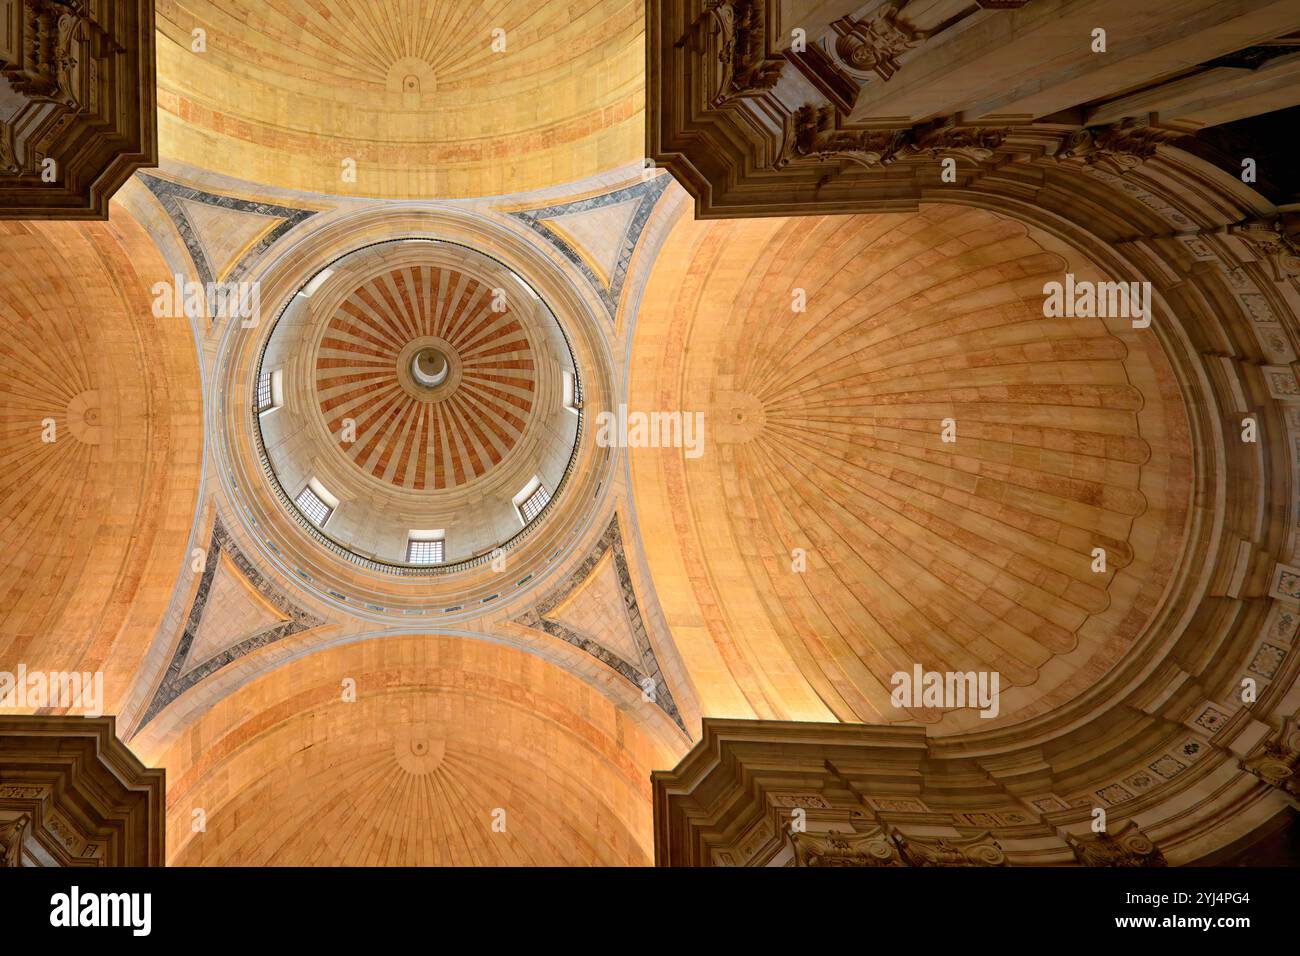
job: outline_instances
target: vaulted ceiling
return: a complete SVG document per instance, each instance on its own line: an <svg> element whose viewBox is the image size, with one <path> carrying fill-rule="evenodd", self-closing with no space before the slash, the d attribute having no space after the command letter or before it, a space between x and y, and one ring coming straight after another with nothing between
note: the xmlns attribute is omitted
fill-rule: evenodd
<svg viewBox="0 0 1300 956"><path fill-rule="evenodd" d="M158 4L160 141L163 156L260 183L345 195L436 198L505 194L574 181L643 157L643 8L636 0L349 0L163 0ZM356 181L343 179L344 160L355 162ZM195 52L195 31L203 31L204 52Z"/></svg>
<svg viewBox="0 0 1300 956"><path fill-rule="evenodd" d="M0 226L0 470L0 642L0 662L23 662L31 670L104 671L106 713L116 712L172 598L178 570L188 559L187 547L198 499L202 454L201 386L193 334L185 317L154 317L152 284L172 280L149 235L131 217L116 207L111 222L100 224L16 223Z"/></svg>
<svg viewBox="0 0 1300 956"><path fill-rule="evenodd" d="M912 214L678 223L661 253L639 317L631 365L630 397L633 407L703 409L711 452L693 461L676 450L639 449L630 459L640 520L659 530L645 541L657 592L709 713L725 716L882 723L920 720L938 734L992 725L972 710L944 712L892 707L890 677L901 670L999 671L1004 681L1000 722L1016 721L1075 696L1109 668L1143 630L1180 550L1191 487L1186 417L1168 363L1155 340L1120 321L1043 318L1042 284L1066 273L1101 278L1098 269L1038 230L983 210L937 205ZM1106 571L1093 571L1095 547L1107 551Z"/></svg>
<svg viewBox="0 0 1300 956"><path fill-rule="evenodd" d="M106 710L145 761L168 769L169 859L180 864L646 864L653 858L650 772L674 766L711 718L887 724L927 767L956 766L963 785L926 795L923 771L909 772L907 810L942 828L998 810L1008 827L1079 828L1098 800L1126 815L1156 805L1187 860L1217 848L1223 818L1252 827L1281 805L1251 764L1294 709L1300 411L1295 320L1300 263L1280 210L1181 151L1072 129L995 152L951 128L911 130L902 164L841 169L835 129L746 120L799 83L708 107L712 140L687 136L715 180L644 169L645 5L635 0L157 0L161 168L124 186L106 224L11 223L0 238L0 665L106 671ZM1044 315L1044 285L1070 274L1080 281L1143 280L1154 285L1155 324ZM892 705L892 675L915 668L1000 674L1000 713ZM256 283L263 312L250 325L154 311L172 278ZM703 452L598 441L599 417L619 410L703 415ZM758 5L714 5L679 37L659 36L664 61L763 74L755 49L712 49L735 34L700 29ZM455 368L445 422L406 389L411 349L437 337ZM505 313L485 308L497 279L471 277L469 263L392 250L440 242L490 257L528 287ZM347 501L328 528L313 527L290 502L309 476L325 476ZM413 528L447 529L453 569L400 567ZM530 474L553 475L550 512L528 525L509 497ZM288 374L290 400L263 419L254 398L265 359ZM375 257L355 282L342 266L311 312L308 282L360 250ZM840 215L702 221L692 213L807 211L806 200ZM931 181L948 152L960 156L961 181ZM682 103L709 77L683 71ZM560 392L575 368L581 394Z"/></svg>
<svg viewBox="0 0 1300 956"><path fill-rule="evenodd" d="M169 862L181 865L643 865L651 862L650 770L676 761L596 689L533 655L482 641L422 635L384 638L330 649L287 664L220 701L176 739L168 751L147 756L167 766L169 775Z"/></svg>

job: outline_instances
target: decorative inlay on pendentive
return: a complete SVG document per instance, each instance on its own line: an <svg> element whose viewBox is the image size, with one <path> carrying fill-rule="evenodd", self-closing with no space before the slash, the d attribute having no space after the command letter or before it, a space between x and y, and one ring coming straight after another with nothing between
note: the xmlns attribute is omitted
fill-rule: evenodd
<svg viewBox="0 0 1300 956"><path fill-rule="evenodd" d="M653 702L685 731L685 726L657 661L632 583L623 545L618 519L616 514L591 552L573 571L568 579L514 622L524 626L543 631L578 647L615 670L640 690L648 693L653 687ZM559 613L572 597L595 581L597 569L602 568L609 553L621 598L621 610L638 660L630 661L603 644L581 633L557 618L563 615Z"/></svg>
<svg viewBox="0 0 1300 956"><path fill-rule="evenodd" d="M158 199L177 229L195 266L200 281L205 287L210 283L238 281L271 246L293 228L316 214L316 210L302 209L214 194L140 172L138 177ZM208 302L209 316L213 317L214 303Z"/></svg>
<svg viewBox="0 0 1300 956"><path fill-rule="evenodd" d="M556 246L582 273L606 307L611 319L615 319L631 259L651 213L672 177L661 174L651 179L602 195L571 202L510 213Z"/></svg>
<svg viewBox="0 0 1300 956"><path fill-rule="evenodd" d="M259 572L236 545L218 516L215 521L200 583L181 638L177 645L164 677L134 734L146 725L165 707L187 690L233 661L254 651L291 635L323 625L325 621L295 604L288 596ZM266 607L275 620L268 626L259 627L221 649L199 639L204 630L204 616L208 609L218 569L231 568Z"/></svg>

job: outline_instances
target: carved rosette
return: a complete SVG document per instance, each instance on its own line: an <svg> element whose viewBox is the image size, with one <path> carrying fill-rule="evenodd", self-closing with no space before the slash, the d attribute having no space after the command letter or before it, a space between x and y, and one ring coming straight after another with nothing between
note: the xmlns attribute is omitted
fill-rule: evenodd
<svg viewBox="0 0 1300 956"><path fill-rule="evenodd" d="M1082 838L1067 834L1066 839L1080 864L1084 866L1107 867L1165 867L1167 863L1161 851L1138 827L1136 823L1130 822L1124 829L1113 835L1106 832Z"/></svg>
<svg viewBox="0 0 1300 956"><path fill-rule="evenodd" d="M1080 129L1068 135L1055 157L1060 161L1076 163L1120 175L1130 172L1155 155L1160 145L1173 142L1188 135L1185 131L1160 128L1127 118L1122 123Z"/></svg>

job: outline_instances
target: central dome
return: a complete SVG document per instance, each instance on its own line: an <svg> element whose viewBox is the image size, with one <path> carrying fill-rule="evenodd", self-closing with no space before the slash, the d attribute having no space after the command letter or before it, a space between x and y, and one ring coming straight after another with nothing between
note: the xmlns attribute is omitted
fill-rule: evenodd
<svg viewBox="0 0 1300 956"><path fill-rule="evenodd" d="M457 242L406 238L355 249L318 270L287 302L267 339L257 371L254 407L266 466L288 511L313 537L369 566L388 567L402 573L448 571L493 554L545 514L569 471L579 431L578 373L566 335L549 307L526 281L499 260Z"/></svg>
<svg viewBox="0 0 1300 956"><path fill-rule="evenodd" d="M346 295L332 314L316 352L314 386L321 415L339 450L355 465L381 481L416 491L454 488L481 478L504 460L517 445L531 419L536 399L538 361L515 304L478 278L454 268L417 263L372 275Z"/></svg>

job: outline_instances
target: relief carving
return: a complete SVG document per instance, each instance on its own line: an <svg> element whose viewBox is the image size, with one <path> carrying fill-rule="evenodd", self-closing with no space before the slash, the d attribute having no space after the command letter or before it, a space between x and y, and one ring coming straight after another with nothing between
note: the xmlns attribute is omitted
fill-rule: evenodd
<svg viewBox="0 0 1300 956"><path fill-rule="evenodd" d="M14 91L31 99L49 99L74 108L78 105L74 74L77 64L77 45L83 41L88 18L64 0L23 0L23 36L20 62L0 62L0 68Z"/></svg>
<svg viewBox="0 0 1300 956"><path fill-rule="evenodd" d="M915 838L878 826L864 832L791 833L796 866L873 867L974 867L1007 865L1007 859L1002 849L989 832L968 838Z"/></svg>
<svg viewBox="0 0 1300 956"><path fill-rule="evenodd" d="M862 833L793 833L791 837L795 853L795 865L809 867L900 867L906 865L892 839L883 829L877 827L870 831Z"/></svg>
<svg viewBox="0 0 1300 956"><path fill-rule="evenodd" d="M1088 127L1070 133L1056 155L1058 160L1096 167L1121 176L1136 168L1156 154L1159 146L1182 138L1187 135L1184 131L1158 128L1139 121L1127 119L1120 123L1097 127Z"/></svg>
<svg viewBox="0 0 1300 956"><path fill-rule="evenodd" d="M1228 227L1228 233L1245 241L1256 255L1267 263L1274 281L1300 278L1300 217L1292 213L1286 213L1279 217L1270 219L1253 219Z"/></svg>
<svg viewBox="0 0 1300 956"><path fill-rule="evenodd" d="M1300 729L1294 718L1289 718L1284 724L1276 738L1266 741L1261 752L1242 761L1242 768L1254 774L1270 786L1275 787L1296 798L1300 798Z"/></svg>
<svg viewBox="0 0 1300 956"><path fill-rule="evenodd" d="M782 154L776 164L778 169L797 159L814 159L818 160L847 159L868 168L881 168L893 162L906 144L906 130L876 130L844 131L836 128L834 108L829 106L817 107L805 105L794 112Z"/></svg>
<svg viewBox="0 0 1300 956"><path fill-rule="evenodd" d="M1066 839L1080 864L1084 866L1109 867L1165 867L1167 863L1158 847L1141 832L1136 823L1130 822L1124 829L1113 835L1106 832L1082 838L1067 834Z"/></svg>
<svg viewBox="0 0 1300 956"><path fill-rule="evenodd" d="M909 865L916 867L962 867L1007 866L1006 855L989 831L974 837L963 839L944 838L926 839L899 836L898 841L902 848L902 852Z"/></svg>
<svg viewBox="0 0 1300 956"><path fill-rule="evenodd" d="M775 166L780 169L796 159L849 160L870 169L879 169L905 159L925 159L943 156L961 156L976 162L985 162L993 158L995 151L1005 140L1009 130L980 127L960 127L943 120L910 128L855 130L837 129L834 107L804 105L794 113L781 156Z"/></svg>
<svg viewBox="0 0 1300 956"><path fill-rule="evenodd" d="M0 822L0 868L17 867L21 866L21 853L27 827L30 820L25 814L12 820Z"/></svg>
<svg viewBox="0 0 1300 956"><path fill-rule="evenodd" d="M722 67L722 79L718 93L714 99L714 106L720 105L735 97L757 93L773 88L779 79L785 59L767 59L765 12L763 0L707 0L706 8L714 17L722 41L718 57Z"/></svg>
<svg viewBox="0 0 1300 956"><path fill-rule="evenodd" d="M849 16L833 23L832 28L838 35L834 45L836 55L844 68L861 79L872 72L887 82L901 67L900 57L921 46L930 35L898 20L899 8L890 6L869 20Z"/></svg>

